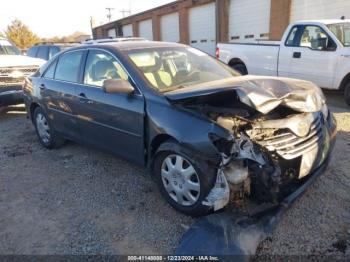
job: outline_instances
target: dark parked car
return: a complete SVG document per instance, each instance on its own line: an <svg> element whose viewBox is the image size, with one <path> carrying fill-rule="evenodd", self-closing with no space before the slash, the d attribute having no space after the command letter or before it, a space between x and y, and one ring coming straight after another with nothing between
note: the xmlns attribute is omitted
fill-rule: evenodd
<svg viewBox="0 0 350 262"><path fill-rule="evenodd" d="M34 124L40 141L44 147L51 148L61 146L68 139L98 147L147 167L159 186L161 193L174 208L187 214L198 215L222 208L230 201L248 201L252 203L277 203L325 169L335 140L336 129L334 119L327 107L321 90L310 82L284 78L241 76L219 61L196 49L180 44L145 41L80 46L63 52L43 66L34 76L27 79L24 86L25 100L27 111Z"/></svg>
<svg viewBox="0 0 350 262"><path fill-rule="evenodd" d="M62 51L78 45L80 43L40 43L35 45L28 49L27 54L27 56L39 58L46 60L46 61L52 58L53 56Z"/></svg>

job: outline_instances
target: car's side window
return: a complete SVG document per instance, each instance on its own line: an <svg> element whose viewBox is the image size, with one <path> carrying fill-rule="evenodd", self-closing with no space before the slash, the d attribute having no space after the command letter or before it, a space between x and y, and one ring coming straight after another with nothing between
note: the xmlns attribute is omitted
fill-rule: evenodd
<svg viewBox="0 0 350 262"><path fill-rule="evenodd" d="M330 50L336 48L335 44L331 38L327 35L323 29L317 26L305 26L305 27L301 36L300 41L300 46L302 47L306 47L310 48L314 50Z"/></svg>
<svg viewBox="0 0 350 262"><path fill-rule="evenodd" d="M46 46L41 46L40 45L39 50L37 54L37 57L42 59L47 60L48 47Z"/></svg>
<svg viewBox="0 0 350 262"><path fill-rule="evenodd" d="M290 32L285 45L288 46L296 46L299 44L295 42L297 41L296 40L298 36L298 34L297 34L300 28L297 26L296 26L292 28Z"/></svg>
<svg viewBox="0 0 350 262"><path fill-rule="evenodd" d="M53 79L54 77L54 75L57 63L57 59L54 59L56 60L52 63L51 64L44 74L43 77L46 78Z"/></svg>
<svg viewBox="0 0 350 262"><path fill-rule="evenodd" d="M60 56L56 67L55 75L55 79L60 80L61 80L72 82L78 82L79 73L80 69L80 65L83 53L82 51L73 51L64 54Z"/></svg>
<svg viewBox="0 0 350 262"><path fill-rule="evenodd" d="M32 47L28 50L27 55L31 57L36 57L38 49L38 46L34 46Z"/></svg>
<svg viewBox="0 0 350 262"><path fill-rule="evenodd" d="M102 51L96 50L90 50L87 59L85 69L84 80L84 84L91 85L99 87L103 87L103 82L108 79L119 79L128 80L128 75L118 61L111 55Z"/></svg>

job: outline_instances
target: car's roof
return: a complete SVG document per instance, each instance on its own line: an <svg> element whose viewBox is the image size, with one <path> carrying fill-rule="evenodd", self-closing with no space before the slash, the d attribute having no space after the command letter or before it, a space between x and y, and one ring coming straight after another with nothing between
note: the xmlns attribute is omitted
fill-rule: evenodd
<svg viewBox="0 0 350 262"><path fill-rule="evenodd" d="M305 24L309 23L318 24L325 24L325 25L341 23L350 23L350 19L322 19L318 20L303 20L297 21L293 24Z"/></svg>
<svg viewBox="0 0 350 262"><path fill-rule="evenodd" d="M120 50L129 50L138 49L151 48L172 47L184 47L185 45L177 43L171 42L150 41L122 41L124 42L100 43L96 45L88 45L91 47L97 47L106 46L114 48Z"/></svg>
<svg viewBox="0 0 350 262"><path fill-rule="evenodd" d="M111 38L95 39L90 39L83 42L81 43L84 44L91 44L100 43L115 42L132 41L148 41L147 39L140 37L114 37L116 38Z"/></svg>

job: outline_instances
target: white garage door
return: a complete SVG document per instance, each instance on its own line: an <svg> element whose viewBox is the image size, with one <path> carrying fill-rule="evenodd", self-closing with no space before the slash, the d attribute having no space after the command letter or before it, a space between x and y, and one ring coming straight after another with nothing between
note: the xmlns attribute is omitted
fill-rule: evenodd
<svg viewBox="0 0 350 262"><path fill-rule="evenodd" d="M180 41L179 28L179 15L176 11L176 13L172 13L167 15L161 16L160 22L161 26L161 40L163 41L174 42L178 42Z"/></svg>
<svg viewBox="0 0 350 262"><path fill-rule="evenodd" d="M122 28L123 34L123 36L128 37L132 37L133 35L133 31L132 24L126 24L128 25L124 25Z"/></svg>
<svg viewBox="0 0 350 262"><path fill-rule="evenodd" d="M325 0L292 0L290 21L293 22L300 20L319 19L338 19L342 16L345 16L346 18L350 18L350 0L331 0L333 1Z"/></svg>
<svg viewBox="0 0 350 262"><path fill-rule="evenodd" d="M147 19L149 20L146 20L139 22L139 33L140 37L141 37L145 38L149 40L153 40L152 19L151 21L151 19Z"/></svg>
<svg viewBox="0 0 350 262"><path fill-rule="evenodd" d="M115 38L116 36L116 31L113 27L113 29L109 29L108 32L108 37L112 37Z"/></svg>
<svg viewBox="0 0 350 262"><path fill-rule="evenodd" d="M211 3L213 4L208 4L196 7L189 9L189 29L190 45L214 56L215 52L216 38L215 3Z"/></svg>
<svg viewBox="0 0 350 262"><path fill-rule="evenodd" d="M231 0L229 6L229 42L249 42L254 41L257 39L268 39L269 28L270 20L270 10L271 0Z"/></svg>

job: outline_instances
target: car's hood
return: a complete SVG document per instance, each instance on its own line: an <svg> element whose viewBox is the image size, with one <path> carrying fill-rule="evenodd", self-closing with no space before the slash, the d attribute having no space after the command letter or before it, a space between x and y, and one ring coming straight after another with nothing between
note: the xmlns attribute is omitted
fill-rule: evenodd
<svg viewBox="0 0 350 262"><path fill-rule="evenodd" d="M43 65L46 61L42 59L29 57L28 56L18 55L0 55L0 67L12 67L31 66L39 66Z"/></svg>
<svg viewBox="0 0 350 262"><path fill-rule="evenodd" d="M283 105L299 112L314 112L319 111L325 102L325 99L323 94L319 87L308 81L299 80L287 78L255 76L250 75L248 76L232 77L232 78L205 83L183 88L165 93L165 96L172 101L177 101L199 96L207 96L209 95L232 90L232 91L236 92L240 100L244 103L254 108L260 112L265 114L271 111L279 105Z"/></svg>

